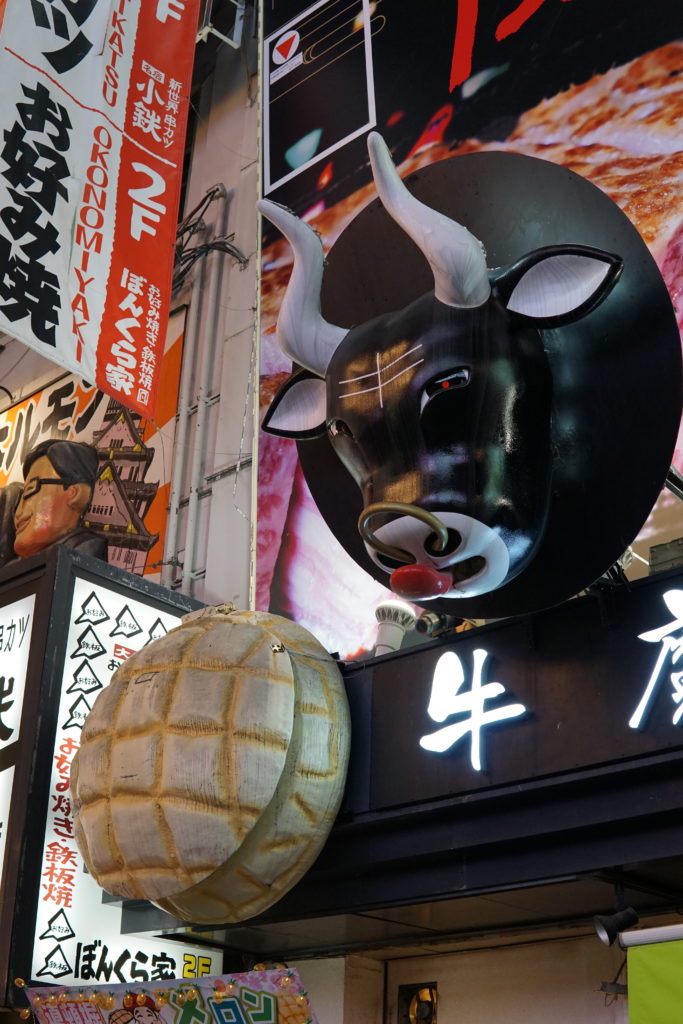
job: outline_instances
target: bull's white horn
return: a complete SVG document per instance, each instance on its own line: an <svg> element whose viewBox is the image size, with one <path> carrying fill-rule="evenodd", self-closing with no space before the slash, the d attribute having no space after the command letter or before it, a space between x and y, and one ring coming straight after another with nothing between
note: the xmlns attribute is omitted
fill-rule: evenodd
<svg viewBox="0 0 683 1024"><path fill-rule="evenodd" d="M372 132L368 137L368 149L375 183L379 197L388 213L414 241L430 263L434 277L436 298L447 305L455 307L477 307L489 298L490 288L483 246L466 228L416 199L407 189L397 172L385 142L378 133Z"/></svg>
<svg viewBox="0 0 683 1024"><path fill-rule="evenodd" d="M288 209L269 200L259 200L257 207L283 234L291 244L294 254L293 270L280 310L277 327L278 343L285 354L304 367L319 375L324 376L331 357L346 333L346 329L328 323L320 314L320 298L324 259L322 244L314 231Z"/></svg>

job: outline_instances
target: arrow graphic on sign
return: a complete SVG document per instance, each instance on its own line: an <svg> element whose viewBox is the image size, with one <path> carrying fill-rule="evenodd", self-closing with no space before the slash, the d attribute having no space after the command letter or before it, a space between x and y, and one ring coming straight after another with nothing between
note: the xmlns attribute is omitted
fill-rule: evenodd
<svg viewBox="0 0 683 1024"><path fill-rule="evenodd" d="M272 51L272 59L275 64L281 65L291 58L298 48L300 41L300 36L298 32L294 30L290 30L281 36L275 44Z"/></svg>

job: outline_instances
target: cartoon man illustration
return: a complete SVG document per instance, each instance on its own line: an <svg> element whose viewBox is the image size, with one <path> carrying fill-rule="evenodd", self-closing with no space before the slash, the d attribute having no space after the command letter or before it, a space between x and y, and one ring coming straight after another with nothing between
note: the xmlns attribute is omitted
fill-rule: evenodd
<svg viewBox="0 0 683 1024"><path fill-rule="evenodd" d="M134 1020L134 1014L129 1010L122 1007L111 1012L108 1017L109 1024L131 1024Z"/></svg>
<svg viewBox="0 0 683 1024"><path fill-rule="evenodd" d="M24 485L14 513L15 538L14 551L18 557L28 557L56 543L64 544L87 554L106 559L107 548L106 541L82 525L82 517L89 505L98 471L98 458L95 448L84 443L51 439L42 442L29 452L23 463Z"/></svg>
<svg viewBox="0 0 683 1024"><path fill-rule="evenodd" d="M136 1024L165 1024L159 1010L154 1000L150 997L146 995L144 1004L139 1004L134 1007L133 1012Z"/></svg>

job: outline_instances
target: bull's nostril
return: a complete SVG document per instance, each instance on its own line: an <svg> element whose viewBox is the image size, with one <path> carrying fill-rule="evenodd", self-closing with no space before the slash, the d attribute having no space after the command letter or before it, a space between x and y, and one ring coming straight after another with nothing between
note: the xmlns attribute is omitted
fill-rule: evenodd
<svg viewBox="0 0 683 1024"><path fill-rule="evenodd" d="M454 585L463 582L480 573L486 566L486 558L476 555L448 568L452 574Z"/></svg>
<svg viewBox="0 0 683 1024"><path fill-rule="evenodd" d="M406 559L409 559L408 565L409 564L414 562L414 558L406 553L406 558L400 560L377 551L377 560L381 566L389 571L393 571L407 564ZM401 549L396 549L397 553Z"/></svg>
<svg viewBox="0 0 683 1024"><path fill-rule="evenodd" d="M451 554L458 549L462 542L462 535L453 529L449 528L447 529L448 538L445 546L441 546L440 539L434 531L427 537L424 543L424 548L428 555L435 557L444 557Z"/></svg>

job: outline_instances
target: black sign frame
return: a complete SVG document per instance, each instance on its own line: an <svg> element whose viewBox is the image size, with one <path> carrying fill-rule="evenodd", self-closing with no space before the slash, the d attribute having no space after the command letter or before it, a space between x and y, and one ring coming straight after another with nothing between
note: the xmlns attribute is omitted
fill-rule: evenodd
<svg viewBox="0 0 683 1024"><path fill-rule="evenodd" d="M200 602L68 548L57 546L48 551L5 567L0 574L0 602L11 601L32 592L36 593L33 628L11 809L9 816L4 881L5 897L2 908L3 926L0 930L0 998L5 1006L23 1005L24 1000L13 983L16 976L28 980L31 971L36 914L36 900L40 887L44 826L49 800L49 785L72 596L76 579L83 579L145 603L161 611L185 614L201 606Z"/></svg>

